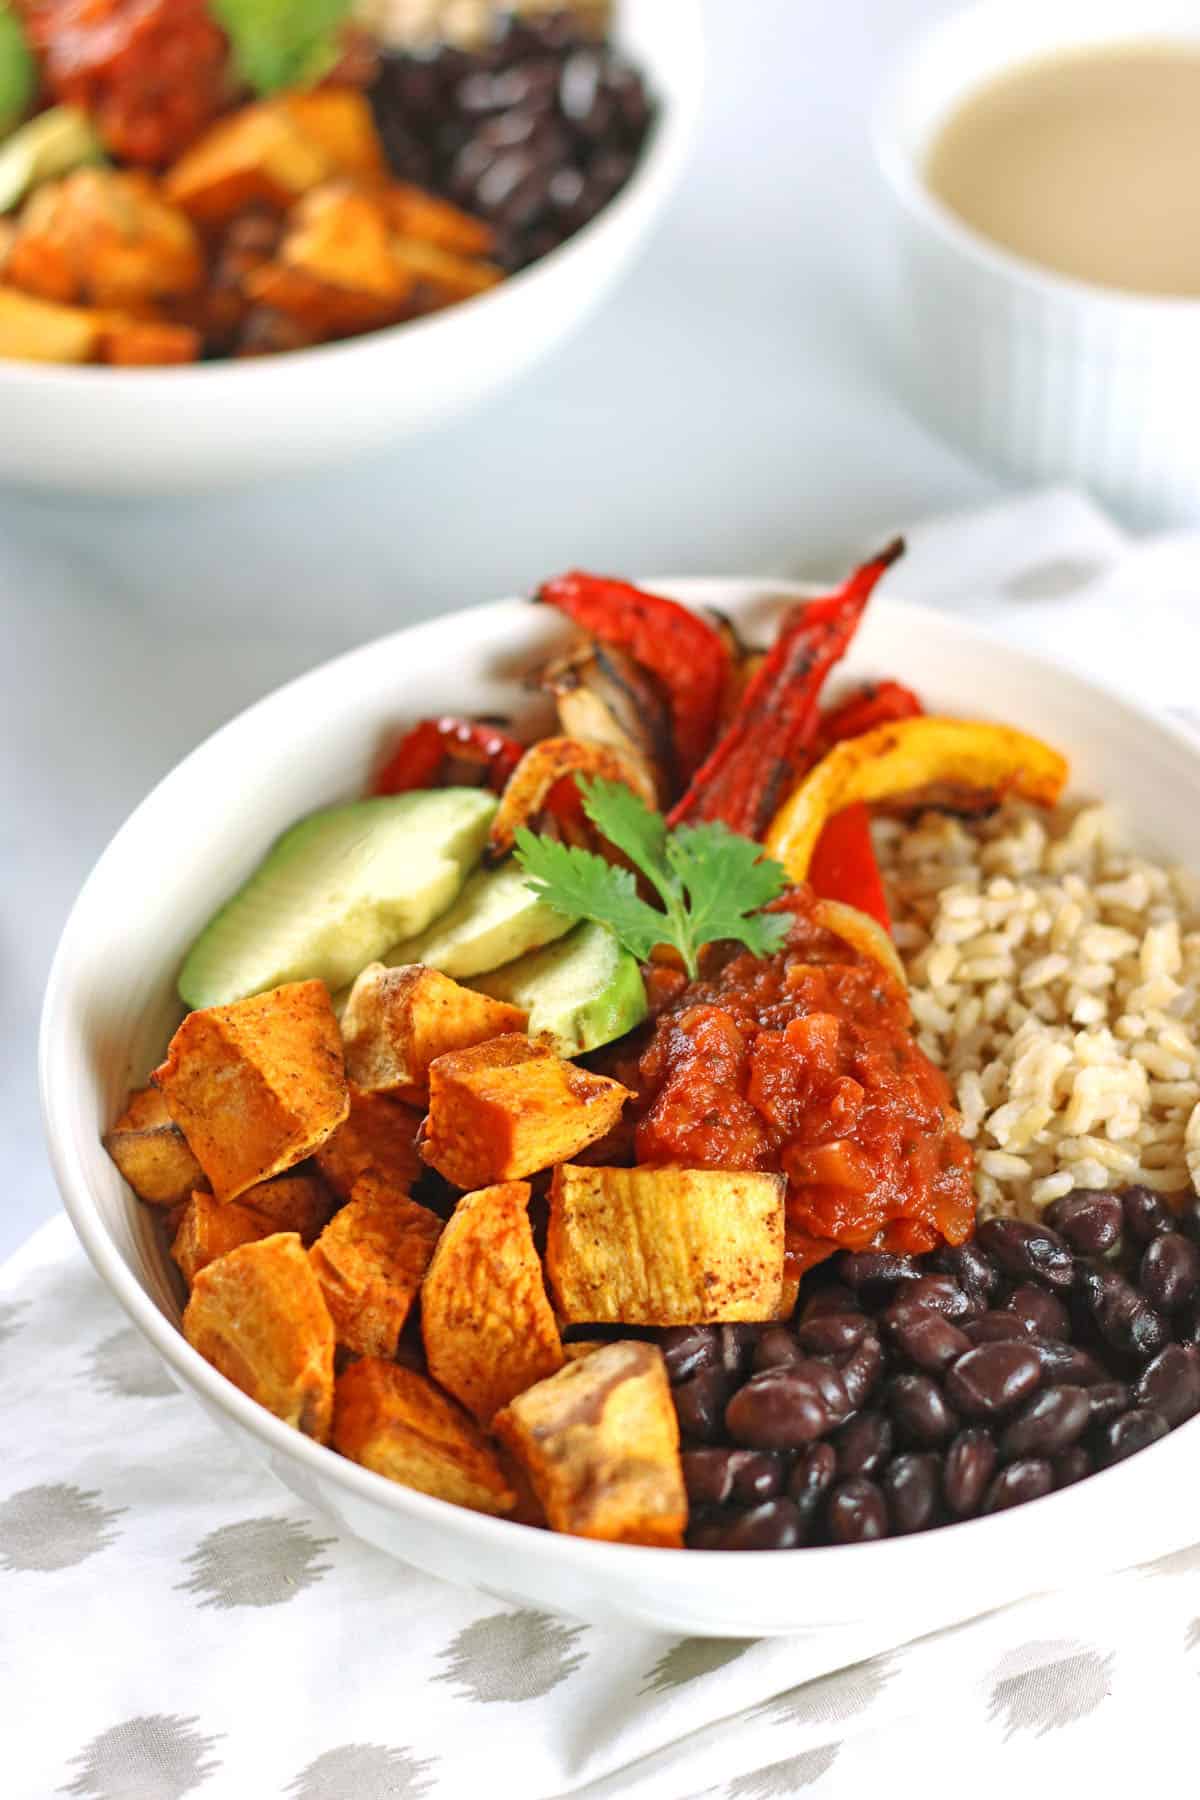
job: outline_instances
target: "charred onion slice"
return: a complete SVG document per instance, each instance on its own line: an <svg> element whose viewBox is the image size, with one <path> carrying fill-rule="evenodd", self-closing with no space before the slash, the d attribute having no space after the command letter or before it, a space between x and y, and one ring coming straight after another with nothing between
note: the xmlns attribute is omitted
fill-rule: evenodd
<svg viewBox="0 0 1200 1800"><path fill-rule="evenodd" d="M558 782L566 777L581 774L624 783L653 808L656 804L653 775L642 759L616 752L611 746L565 737L543 739L528 750L513 773L505 789L491 827L485 859L496 864L512 850L517 829L535 819Z"/></svg>
<svg viewBox="0 0 1200 1800"><path fill-rule="evenodd" d="M554 696L563 736L606 746L635 762L641 761L651 770L660 800L671 791L673 756L670 713L656 684L627 652L589 639L571 653L546 668L538 684Z"/></svg>

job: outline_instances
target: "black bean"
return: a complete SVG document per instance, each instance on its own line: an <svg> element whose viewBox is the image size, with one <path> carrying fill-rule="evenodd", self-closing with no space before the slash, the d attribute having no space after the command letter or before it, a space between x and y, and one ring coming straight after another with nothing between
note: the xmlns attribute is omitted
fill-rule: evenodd
<svg viewBox="0 0 1200 1800"><path fill-rule="evenodd" d="M1051 1491L1054 1485L1054 1472L1051 1464L1046 1458L1028 1457L1008 1463L993 1480L984 1499L982 1513L988 1514L1041 1497Z"/></svg>
<svg viewBox="0 0 1200 1800"><path fill-rule="evenodd" d="M1047 1223L1060 1233L1076 1252L1101 1257L1120 1243L1123 1227L1123 1212L1119 1198L1114 1194L1098 1190L1077 1190L1048 1205L1045 1216Z"/></svg>
<svg viewBox="0 0 1200 1800"><path fill-rule="evenodd" d="M799 1510L791 1500L782 1497L770 1499L749 1509L727 1527L720 1539L718 1548L729 1550L771 1550L792 1548L800 1544L805 1534L805 1522Z"/></svg>
<svg viewBox="0 0 1200 1800"><path fill-rule="evenodd" d="M1089 1386L1107 1379L1107 1371L1092 1352L1082 1346L1065 1342L1057 1338L1034 1338L1027 1341L1039 1356L1044 1376L1048 1382L1081 1386Z"/></svg>
<svg viewBox="0 0 1200 1800"><path fill-rule="evenodd" d="M1165 1321L1118 1271L1108 1268L1088 1268L1081 1272L1079 1285L1081 1297L1101 1335L1114 1349L1148 1359L1166 1345L1169 1335Z"/></svg>
<svg viewBox="0 0 1200 1800"><path fill-rule="evenodd" d="M683 1450L681 1462L689 1499L696 1506L723 1506L732 1501L747 1505L774 1497L782 1490L785 1470L780 1458L770 1453L719 1447Z"/></svg>
<svg viewBox="0 0 1200 1800"><path fill-rule="evenodd" d="M819 1441L798 1454L788 1482L788 1495L796 1504L806 1522L814 1517L836 1474L836 1455L833 1444Z"/></svg>
<svg viewBox="0 0 1200 1800"><path fill-rule="evenodd" d="M668 1376L672 1383L681 1382L697 1372L700 1368L714 1365L719 1357L717 1333L715 1327L695 1325L663 1329L657 1338L666 1366Z"/></svg>
<svg viewBox="0 0 1200 1800"><path fill-rule="evenodd" d="M851 1351L839 1360L838 1367L850 1408L856 1410L862 1407L873 1391L883 1370L884 1358L879 1338L872 1331Z"/></svg>
<svg viewBox="0 0 1200 1800"><path fill-rule="evenodd" d="M720 1345L720 1359L726 1370L735 1375L747 1372L752 1364L756 1344L762 1328L754 1324L723 1324L717 1328Z"/></svg>
<svg viewBox="0 0 1200 1800"><path fill-rule="evenodd" d="M1093 1472L1092 1458L1086 1448L1077 1444L1056 1456L1052 1460L1055 1490L1074 1484Z"/></svg>
<svg viewBox="0 0 1200 1800"><path fill-rule="evenodd" d="M1070 1246L1050 1227L1009 1218L994 1218L983 1222L977 1234L980 1245L992 1256L1003 1271L1016 1278L1036 1281L1057 1289L1070 1289L1074 1278L1075 1262Z"/></svg>
<svg viewBox="0 0 1200 1800"><path fill-rule="evenodd" d="M958 1517L970 1516L978 1510L993 1474L998 1456L996 1444L990 1433L983 1427L970 1427L956 1434L946 1453L943 1475L943 1493L949 1510Z"/></svg>
<svg viewBox="0 0 1200 1800"><path fill-rule="evenodd" d="M999 1272L994 1261L976 1242L969 1241L961 1245L943 1247L934 1258L937 1267L954 1278L967 1293L985 1301L999 1284Z"/></svg>
<svg viewBox="0 0 1200 1800"><path fill-rule="evenodd" d="M1124 1190L1121 1199L1126 1229L1140 1243L1148 1243L1156 1236L1171 1229L1172 1221L1171 1214L1157 1193L1147 1187L1138 1185Z"/></svg>
<svg viewBox="0 0 1200 1800"><path fill-rule="evenodd" d="M732 1439L743 1446L766 1449L796 1449L825 1435L833 1422L820 1385L800 1367L770 1369L752 1376L730 1400L725 1411L725 1427Z"/></svg>
<svg viewBox="0 0 1200 1800"><path fill-rule="evenodd" d="M1070 1316L1067 1309L1058 1297L1044 1288L1029 1284L1022 1284L1013 1291L1006 1303L1006 1309L1026 1323L1031 1335L1054 1339L1064 1339L1070 1336Z"/></svg>
<svg viewBox="0 0 1200 1800"><path fill-rule="evenodd" d="M933 1448L945 1442L954 1431L956 1422L940 1386L927 1374L901 1374L892 1378L887 1385L886 1401L897 1432L904 1443L922 1448Z"/></svg>
<svg viewBox="0 0 1200 1800"><path fill-rule="evenodd" d="M807 1380L819 1391L830 1417L832 1427L838 1425L857 1409L851 1403L843 1377L835 1363L821 1358L807 1358L791 1366L790 1372Z"/></svg>
<svg viewBox="0 0 1200 1800"><path fill-rule="evenodd" d="M1023 1340L1031 1335L1029 1321L1013 1313L996 1310L986 1312L977 1319L967 1321L962 1328L965 1336L975 1345L1001 1341Z"/></svg>
<svg viewBox="0 0 1200 1800"><path fill-rule="evenodd" d="M783 1326L775 1326L765 1330L753 1349L752 1366L757 1371L798 1363L805 1359L805 1353L791 1332Z"/></svg>
<svg viewBox="0 0 1200 1800"><path fill-rule="evenodd" d="M1178 1209L1174 1217L1174 1228L1180 1230L1194 1242L1200 1242L1200 1197L1193 1192L1177 1201Z"/></svg>
<svg viewBox="0 0 1200 1800"><path fill-rule="evenodd" d="M856 1414L838 1432L833 1442L837 1458L837 1472L840 1479L859 1475L874 1476L882 1469L891 1453L893 1438L892 1423L884 1413L869 1411Z"/></svg>
<svg viewBox="0 0 1200 1800"><path fill-rule="evenodd" d="M1133 1403L1133 1397L1129 1385L1120 1381L1103 1381L1087 1388L1089 1404L1089 1421L1093 1424L1101 1423L1130 1409Z"/></svg>
<svg viewBox="0 0 1200 1800"><path fill-rule="evenodd" d="M732 1386L731 1378L722 1368L703 1368L671 1390L681 1433L686 1438L711 1441L720 1436L723 1417Z"/></svg>
<svg viewBox="0 0 1200 1800"><path fill-rule="evenodd" d="M954 1406L972 1418L996 1418L1013 1409L1036 1390L1042 1380L1042 1364L1037 1352L1030 1344L1013 1341L985 1344L969 1350L950 1367L946 1377L947 1397Z"/></svg>
<svg viewBox="0 0 1200 1800"><path fill-rule="evenodd" d="M1200 1412L1200 1351L1195 1346L1169 1345L1146 1365L1133 1384L1132 1395L1138 1406L1149 1406L1160 1412L1172 1428Z"/></svg>
<svg viewBox="0 0 1200 1800"><path fill-rule="evenodd" d="M1048 1388L1033 1396L1005 1428L1000 1438L999 1447L1002 1458L1007 1461L1030 1455L1054 1455L1072 1446L1082 1434L1090 1419L1089 1390L1078 1386L1061 1385Z"/></svg>
<svg viewBox="0 0 1200 1800"><path fill-rule="evenodd" d="M924 1274L902 1290L902 1297L927 1306L951 1321L959 1322L979 1315L987 1308L982 1296L970 1292L948 1273Z"/></svg>
<svg viewBox="0 0 1200 1800"><path fill-rule="evenodd" d="M899 1455L888 1466L881 1481L893 1534L904 1535L924 1529L934 1521L937 1510L941 1459L932 1451Z"/></svg>
<svg viewBox="0 0 1200 1800"><path fill-rule="evenodd" d="M831 1491L826 1511L827 1526L833 1542L845 1544L865 1542L886 1537L888 1529L888 1514L883 1494L877 1484L865 1477L856 1477L840 1483Z"/></svg>
<svg viewBox="0 0 1200 1800"><path fill-rule="evenodd" d="M849 1350L859 1343L871 1328L871 1321L861 1312L823 1314L803 1320L795 1328L795 1339L804 1350L816 1354L834 1354Z"/></svg>
<svg viewBox="0 0 1200 1800"><path fill-rule="evenodd" d="M854 1314L860 1310L858 1298L849 1287L841 1283L831 1283L825 1286L816 1288L811 1294L802 1297L799 1313L800 1323L834 1314Z"/></svg>
<svg viewBox="0 0 1200 1800"><path fill-rule="evenodd" d="M1182 1342L1192 1344L1200 1344L1200 1296L1184 1308L1174 1323L1177 1339Z"/></svg>
<svg viewBox="0 0 1200 1800"><path fill-rule="evenodd" d="M1146 1247L1140 1264L1139 1283L1150 1304L1161 1312L1171 1313L1181 1310L1194 1298L1200 1286L1200 1249L1179 1231L1167 1231L1154 1238Z"/></svg>
<svg viewBox="0 0 1200 1800"><path fill-rule="evenodd" d="M920 1277L922 1270L918 1261L911 1257L883 1251L843 1252L838 1260L838 1275L857 1293L865 1292L868 1298L881 1298L898 1284L914 1281Z"/></svg>
<svg viewBox="0 0 1200 1800"><path fill-rule="evenodd" d="M1104 1423L1093 1435L1093 1451L1097 1468L1107 1468L1155 1442L1167 1434L1169 1427L1161 1413L1149 1406L1132 1410Z"/></svg>
<svg viewBox="0 0 1200 1800"><path fill-rule="evenodd" d="M920 1368L935 1372L944 1368L972 1347L970 1339L946 1317L905 1294L891 1304L882 1317L897 1347L906 1358Z"/></svg>
<svg viewBox="0 0 1200 1800"><path fill-rule="evenodd" d="M730 1518L705 1514L692 1516L689 1520L685 1536L687 1548L697 1550L714 1550L722 1547L722 1541L730 1522Z"/></svg>

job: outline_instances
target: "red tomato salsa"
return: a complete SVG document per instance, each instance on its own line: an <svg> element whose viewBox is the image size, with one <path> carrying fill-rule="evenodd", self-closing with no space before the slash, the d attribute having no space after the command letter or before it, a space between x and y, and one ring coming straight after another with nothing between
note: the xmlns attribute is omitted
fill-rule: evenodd
<svg viewBox="0 0 1200 1800"><path fill-rule="evenodd" d="M913 1040L908 997L892 975L813 923L809 889L791 891L770 910L791 909L796 922L783 951L766 960L741 952L676 993L660 1011L631 1083L637 1090L636 1160L640 1163L783 1172L788 1176L787 1223L788 1273L795 1276L839 1247L919 1253L967 1238L974 1225L971 1148L961 1133L949 1083Z"/></svg>

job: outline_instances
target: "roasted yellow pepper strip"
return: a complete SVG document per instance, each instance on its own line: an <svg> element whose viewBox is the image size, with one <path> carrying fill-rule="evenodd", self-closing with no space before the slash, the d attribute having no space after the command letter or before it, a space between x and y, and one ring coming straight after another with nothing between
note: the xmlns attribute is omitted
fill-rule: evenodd
<svg viewBox="0 0 1200 1800"><path fill-rule="evenodd" d="M1009 727L975 721L924 716L891 723L835 745L793 791L773 819L766 836L766 852L783 864L793 882L806 878L814 848L828 818L858 801L875 801L942 783L1005 794L1011 792L1043 806L1055 804L1068 778L1068 763L1058 752L1040 740Z"/></svg>

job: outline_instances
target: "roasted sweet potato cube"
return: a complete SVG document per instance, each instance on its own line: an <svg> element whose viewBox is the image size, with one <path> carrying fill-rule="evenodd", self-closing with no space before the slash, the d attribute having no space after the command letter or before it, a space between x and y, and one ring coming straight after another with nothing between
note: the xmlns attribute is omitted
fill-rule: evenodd
<svg viewBox="0 0 1200 1800"><path fill-rule="evenodd" d="M369 181L383 179L387 173L387 163L370 104L363 93L356 88L331 86L307 91L295 91L280 95L275 103L309 142L319 147L332 168L346 175Z"/></svg>
<svg viewBox="0 0 1200 1800"><path fill-rule="evenodd" d="M370 296L389 307L398 307L412 290L412 278L392 254L387 218L378 198L339 181L318 186L294 207L280 252L280 261L303 269L332 287Z"/></svg>
<svg viewBox="0 0 1200 1800"><path fill-rule="evenodd" d="M334 1329L318 1283L297 1233L280 1233L237 1247L199 1271L183 1316L183 1332L194 1348L240 1389L283 1420L321 1443L328 1440L333 1406Z"/></svg>
<svg viewBox="0 0 1200 1800"><path fill-rule="evenodd" d="M314 1175L285 1176L246 1190L238 1200L221 1202L206 1192L195 1192L184 1207L172 1240L171 1253L190 1287L200 1269L242 1243L252 1242L279 1232L296 1232L306 1248L312 1243L328 1221L335 1203L330 1190Z"/></svg>
<svg viewBox="0 0 1200 1800"><path fill-rule="evenodd" d="M322 1145L349 1112L349 1101L338 1026L323 981L294 982L229 1005L192 1012L175 1032L166 1059L151 1078L163 1094L172 1117L184 1133L218 1200L233 1200L247 1188L294 1166Z"/></svg>
<svg viewBox="0 0 1200 1800"><path fill-rule="evenodd" d="M114 315L105 320L100 339L99 360L110 365L127 367L176 365L198 361L203 346L200 333L190 326L165 320L151 320Z"/></svg>
<svg viewBox="0 0 1200 1800"><path fill-rule="evenodd" d="M348 1200L360 1176L373 1171L388 1186L405 1192L424 1171L415 1144L422 1117L416 1110L388 1096L365 1093L351 1084L348 1117L316 1152L317 1165L326 1180L343 1200Z"/></svg>
<svg viewBox="0 0 1200 1800"><path fill-rule="evenodd" d="M204 1180L203 1172L179 1127L173 1123L162 1094L152 1086L129 1095L125 1110L102 1142L133 1191L145 1202L168 1207L184 1202Z"/></svg>
<svg viewBox="0 0 1200 1800"><path fill-rule="evenodd" d="M495 247L495 235L491 226L478 218L412 184L394 181L380 195L393 231L402 238L419 240L465 257L486 257Z"/></svg>
<svg viewBox="0 0 1200 1800"><path fill-rule="evenodd" d="M594 1539L680 1548L687 1519L687 1502L680 1460L678 1426L661 1350L646 1342L617 1342L604 1345L527 1390L496 1416L493 1429L524 1468L553 1530Z"/></svg>
<svg viewBox="0 0 1200 1800"><path fill-rule="evenodd" d="M375 962L362 971L351 989L341 1021L348 1076L361 1090L390 1092L423 1107L429 1096L428 1066L441 1055L481 1043L500 1035L523 1032L528 1017L523 1010L461 986L449 977L423 965L406 965L390 968Z"/></svg>
<svg viewBox="0 0 1200 1800"><path fill-rule="evenodd" d="M546 1268L561 1318L568 1323L618 1323L665 1326L712 1322L765 1321L779 1316L783 1278L785 1178L776 1174L666 1168L600 1168L565 1164L555 1170L551 1191Z"/></svg>
<svg viewBox="0 0 1200 1800"><path fill-rule="evenodd" d="M615 1081L582 1070L522 1036L504 1035L479 1045L442 1056L429 1066L430 1100L421 1155L449 1181L467 1190L519 1179L560 1162L612 1128L630 1092Z"/></svg>
<svg viewBox="0 0 1200 1800"><path fill-rule="evenodd" d="M505 279L503 269L489 262L464 257L415 237L393 236L392 255L428 296L432 306L448 305L484 292Z"/></svg>
<svg viewBox="0 0 1200 1800"><path fill-rule="evenodd" d="M366 1356L346 1369L337 1380L333 1434L334 1447L342 1454L393 1481L452 1503L492 1514L511 1512L518 1498L504 1476L496 1454L469 1416L422 1375L401 1365Z"/></svg>
<svg viewBox="0 0 1200 1800"><path fill-rule="evenodd" d="M250 205L261 202L282 209L337 171L327 151L298 123L290 110L276 102L260 102L243 108L215 123L168 171L163 182L166 195L194 219L209 225L223 223Z"/></svg>
<svg viewBox="0 0 1200 1800"><path fill-rule="evenodd" d="M22 213L8 262L9 277L15 284L54 299L88 302L103 307L127 308L196 292L204 278L204 259L194 227L185 213L164 198L156 182L143 172L88 167L38 189Z"/></svg>
<svg viewBox="0 0 1200 1800"><path fill-rule="evenodd" d="M487 1428L496 1412L529 1386L555 1372L564 1362L558 1327L546 1296L541 1264L533 1240L528 1214L529 1184L515 1181L481 1190L461 1198L443 1231L422 1285L422 1332L430 1374Z"/></svg>
<svg viewBox="0 0 1200 1800"><path fill-rule="evenodd" d="M247 274L243 284L244 295L254 309L250 316L262 312L292 320L315 342L374 329L399 319L405 309L401 303L383 302L375 295L334 285L307 270L279 262L269 262Z"/></svg>
<svg viewBox="0 0 1200 1800"><path fill-rule="evenodd" d="M94 359L99 348L101 329L99 316L85 309L58 304L6 286L0 288L0 358L39 362L71 364L85 363Z"/></svg>
<svg viewBox="0 0 1200 1800"><path fill-rule="evenodd" d="M339 1345L361 1355L394 1356L401 1332L428 1266L443 1225L438 1216L368 1172L356 1183L350 1201L333 1216L312 1247L310 1257L335 1326Z"/></svg>

